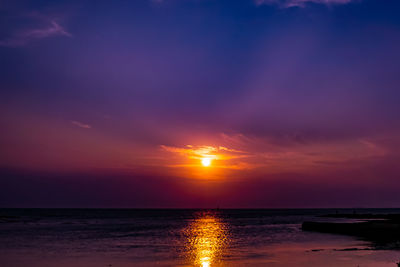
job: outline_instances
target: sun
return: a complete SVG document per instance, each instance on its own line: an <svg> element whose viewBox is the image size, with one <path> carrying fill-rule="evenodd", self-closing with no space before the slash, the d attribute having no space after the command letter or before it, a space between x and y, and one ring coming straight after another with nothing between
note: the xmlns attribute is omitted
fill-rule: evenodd
<svg viewBox="0 0 400 267"><path fill-rule="evenodd" d="M207 167L211 165L211 159L209 158L203 158L201 161L202 165L205 167Z"/></svg>

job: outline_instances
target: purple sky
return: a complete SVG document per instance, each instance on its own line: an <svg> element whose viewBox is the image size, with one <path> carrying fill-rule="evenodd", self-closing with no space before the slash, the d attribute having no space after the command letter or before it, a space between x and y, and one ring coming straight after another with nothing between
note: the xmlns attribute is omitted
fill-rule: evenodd
<svg viewBox="0 0 400 267"><path fill-rule="evenodd" d="M398 207L400 203L400 151L400 33L399 0L139 0L130 1L2 1L0 7L0 207L272 207ZM205 158L211 159L211 166L205 168L200 161Z"/></svg>

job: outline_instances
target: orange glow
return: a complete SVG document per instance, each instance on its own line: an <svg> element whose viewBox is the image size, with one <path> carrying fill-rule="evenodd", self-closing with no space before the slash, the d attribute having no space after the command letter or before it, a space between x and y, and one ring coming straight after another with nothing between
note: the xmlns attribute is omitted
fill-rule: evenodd
<svg viewBox="0 0 400 267"><path fill-rule="evenodd" d="M192 145L186 145L182 147L178 147L161 145L161 149L168 152L174 153L177 156L173 159L173 163L168 165L171 167L183 167L196 168L200 166L204 167L208 167L213 166L213 169L243 169L246 164L245 160L252 155L247 152L223 146L216 146L204 145L200 146ZM214 163L214 160L218 160L218 162ZM193 170L192 168L191 174L193 174Z"/></svg>
<svg viewBox="0 0 400 267"><path fill-rule="evenodd" d="M202 165L205 167L207 167L211 165L211 159L209 158L203 158L201 161Z"/></svg>

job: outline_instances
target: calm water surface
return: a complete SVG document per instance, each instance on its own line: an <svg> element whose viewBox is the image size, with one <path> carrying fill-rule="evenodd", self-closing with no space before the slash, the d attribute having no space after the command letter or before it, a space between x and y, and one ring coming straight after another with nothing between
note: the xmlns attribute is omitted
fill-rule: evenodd
<svg viewBox="0 0 400 267"><path fill-rule="evenodd" d="M300 230L301 223L305 220L321 221L318 215L335 212L335 210L166 210L105 209L0 209L0 266L199 266L203 267L214 266L370 266L395 266L400 259L400 252L392 250L373 250L370 243L345 236L304 232ZM358 210L359 213L366 212L379 213L400 212L400 210ZM352 210L340 210L340 212L352 212Z"/></svg>

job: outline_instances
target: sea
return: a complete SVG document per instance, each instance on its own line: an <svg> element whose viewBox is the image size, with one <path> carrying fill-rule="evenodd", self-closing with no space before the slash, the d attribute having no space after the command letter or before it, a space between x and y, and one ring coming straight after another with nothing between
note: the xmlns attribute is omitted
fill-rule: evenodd
<svg viewBox="0 0 400 267"><path fill-rule="evenodd" d="M172 209L0 209L0 266L108 266L199 266L203 267L218 266L356 266L389 266L396 267L400 259L400 251L390 248L375 247L372 243L349 236L301 231L302 221L338 221L338 219L319 217L321 215L335 213L400 213L400 209Z"/></svg>

